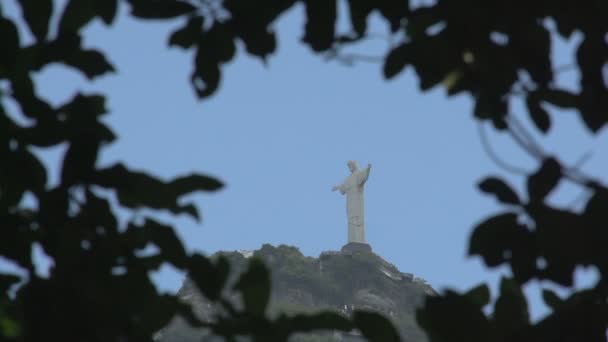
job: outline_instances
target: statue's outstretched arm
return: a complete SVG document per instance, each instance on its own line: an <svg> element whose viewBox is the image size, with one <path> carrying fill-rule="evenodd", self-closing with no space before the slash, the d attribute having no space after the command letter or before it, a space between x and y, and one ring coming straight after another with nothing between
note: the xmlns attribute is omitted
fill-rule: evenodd
<svg viewBox="0 0 608 342"><path fill-rule="evenodd" d="M336 191L339 190L341 194L344 194L345 193L343 185L337 185L332 188L332 191Z"/></svg>
<svg viewBox="0 0 608 342"><path fill-rule="evenodd" d="M359 185L363 185L367 180L369 176L371 169L371 164L368 164L368 165L358 180L359 180Z"/></svg>

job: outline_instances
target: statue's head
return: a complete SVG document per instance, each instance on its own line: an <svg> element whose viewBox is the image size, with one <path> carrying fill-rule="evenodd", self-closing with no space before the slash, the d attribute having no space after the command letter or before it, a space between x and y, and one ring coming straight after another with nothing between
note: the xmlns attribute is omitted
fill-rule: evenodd
<svg viewBox="0 0 608 342"><path fill-rule="evenodd" d="M350 171L353 172L359 169L357 162L353 160L349 160L347 163L347 165Z"/></svg>

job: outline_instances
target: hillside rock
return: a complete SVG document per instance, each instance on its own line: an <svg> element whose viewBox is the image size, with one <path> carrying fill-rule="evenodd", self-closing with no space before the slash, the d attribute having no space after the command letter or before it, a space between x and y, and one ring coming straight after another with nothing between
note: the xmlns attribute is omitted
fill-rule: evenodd
<svg viewBox="0 0 608 342"><path fill-rule="evenodd" d="M436 295L434 289L423 280L411 274L400 272L396 267L370 251L362 250L348 250L323 252L318 258L304 256L297 248L283 245L276 247L266 244L260 250L252 251L222 252L218 253L228 258L232 267L231 279L236 279L246 266L246 259L253 256L261 258L272 271L272 289L269 315L274 316L280 313L312 312L322 310L340 311L347 315L356 309L370 310L378 312L391 319L400 332L403 341L412 342L424 342L428 339L417 325L415 319L415 310L422 304L426 295ZM162 342L193 341L222 341L209 335L206 331L189 327L181 318L176 317L169 326L158 334L157 340ZM195 314L204 320L211 320L214 307L199 293L193 283L187 279L178 294L183 301L192 305ZM358 341L363 340L354 332L349 334L331 333L324 333L294 336L290 341Z"/></svg>

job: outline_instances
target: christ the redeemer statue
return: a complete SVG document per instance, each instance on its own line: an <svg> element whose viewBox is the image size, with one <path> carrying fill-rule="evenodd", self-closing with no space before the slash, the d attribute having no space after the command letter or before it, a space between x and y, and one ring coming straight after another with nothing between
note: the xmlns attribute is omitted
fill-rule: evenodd
<svg viewBox="0 0 608 342"><path fill-rule="evenodd" d="M332 191L339 190L341 194L346 194L347 204L348 234L348 243L359 243L366 244L365 235L364 210L364 185L368 178L371 168L369 163L366 169L359 169L356 161L351 160L346 163L351 173L342 184L333 187Z"/></svg>

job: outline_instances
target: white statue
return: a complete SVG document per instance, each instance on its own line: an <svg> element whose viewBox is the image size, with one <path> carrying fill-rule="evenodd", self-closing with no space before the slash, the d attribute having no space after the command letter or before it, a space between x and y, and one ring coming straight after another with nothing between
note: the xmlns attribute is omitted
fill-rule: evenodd
<svg viewBox="0 0 608 342"><path fill-rule="evenodd" d="M367 168L363 170L359 169L356 161L351 160L347 162L348 168L350 169L351 173L341 185L333 186L332 191L339 190L341 194L346 194L347 202L348 234L348 243L366 243L365 236L364 213L364 185L368 178L371 168L371 164L368 164Z"/></svg>

